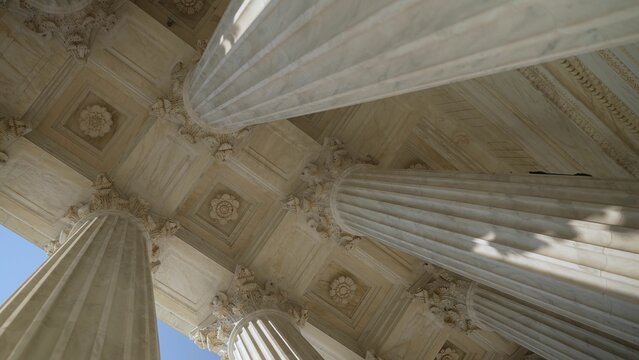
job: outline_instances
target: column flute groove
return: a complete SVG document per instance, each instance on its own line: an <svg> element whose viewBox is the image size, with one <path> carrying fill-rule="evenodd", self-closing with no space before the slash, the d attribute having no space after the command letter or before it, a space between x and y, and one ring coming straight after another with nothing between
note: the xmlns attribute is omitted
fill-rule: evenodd
<svg viewBox="0 0 639 360"><path fill-rule="evenodd" d="M99 175L93 186L95 190L89 202L70 208L64 220L70 227L61 234L61 240L53 244L51 257L0 309L0 358L13 360L76 359L135 359L148 360L159 359L151 270L158 265L159 240L175 234L178 224L170 220L154 218L149 212L148 205L136 197L122 198L106 175Z"/></svg>

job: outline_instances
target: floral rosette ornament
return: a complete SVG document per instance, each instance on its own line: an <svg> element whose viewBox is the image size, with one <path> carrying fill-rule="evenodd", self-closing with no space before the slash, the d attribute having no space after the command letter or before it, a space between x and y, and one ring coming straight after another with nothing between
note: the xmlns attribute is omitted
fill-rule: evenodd
<svg viewBox="0 0 639 360"><path fill-rule="evenodd" d="M336 302L343 305L347 304L353 297L357 288L357 286L352 278L345 276L340 276L331 281L330 289L329 293L332 299Z"/></svg>
<svg viewBox="0 0 639 360"><path fill-rule="evenodd" d="M228 194L223 194L218 197L211 200L211 206L210 217L222 225L226 224L237 219L238 217L238 212L240 205L239 201L232 195Z"/></svg>
<svg viewBox="0 0 639 360"><path fill-rule="evenodd" d="M92 138L100 138L109 132L113 124L112 115L106 108L98 105L92 105L83 110L80 114L80 129L83 134Z"/></svg>

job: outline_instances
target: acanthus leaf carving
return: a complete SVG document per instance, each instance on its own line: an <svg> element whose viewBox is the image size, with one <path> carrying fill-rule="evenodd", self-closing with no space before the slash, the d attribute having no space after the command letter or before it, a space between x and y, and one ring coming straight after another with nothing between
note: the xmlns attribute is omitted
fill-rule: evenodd
<svg viewBox="0 0 639 360"><path fill-rule="evenodd" d="M67 14L50 14L38 9L30 4L25 0L20 0L20 8L28 14L25 24L25 27L46 38L59 37L62 41L65 48L73 57L84 60L88 57L92 40L98 30L110 31L115 25L118 19L113 10L115 0L93 0L88 5L81 9Z"/></svg>
<svg viewBox="0 0 639 360"><path fill-rule="evenodd" d="M429 311L435 315L441 322L450 327L465 333L470 333L479 328L470 317L466 303L467 295L470 288L470 281L454 274L444 269L430 264L425 264L425 272L419 280L408 290L410 295L415 299L422 301L428 306Z"/></svg>
<svg viewBox="0 0 639 360"><path fill-rule="evenodd" d="M6 152L8 147L20 137L24 136L32 130L29 124L11 117L0 117L0 165L8 161L8 155Z"/></svg>
<svg viewBox="0 0 639 360"><path fill-rule="evenodd" d="M256 311L266 309L273 309L288 314L293 322L303 327L308 319L308 313L307 309L289 300L287 293L278 287L271 281L261 284L256 281L254 274L250 269L244 266L238 265L235 271L233 280L228 290L217 294L211 302L211 312L214 319L210 324L201 326L191 331L191 338L201 349L207 349L220 355L221 359L228 359L228 342L235 325L244 317Z"/></svg>
<svg viewBox="0 0 639 360"><path fill-rule="evenodd" d="M112 210L123 211L138 219L148 233L151 241L151 246L149 250L151 267L152 271L156 271L160 263L159 256L160 244L161 240L169 237L175 235L180 226L178 222L174 220L158 217L151 213L148 203L136 196L124 197L116 190L112 180L104 173L98 175L92 186L94 191L87 203L83 203L70 207L61 220L66 226L61 233L59 238L46 246L45 250L51 255L65 243L74 225L84 217L95 212L105 210Z"/></svg>
<svg viewBox="0 0 639 360"><path fill-rule="evenodd" d="M185 80L190 68L185 66L181 62L176 64L171 74L172 80L171 90L167 98L159 98L152 106L152 113L155 118L178 125L178 134L190 143L194 144L201 142L208 144L212 155L219 161L227 161L241 145L246 138L250 131L250 127L244 128L227 133L218 133L204 128L194 121L186 110L183 98L183 89Z"/></svg>
<svg viewBox="0 0 639 360"><path fill-rule="evenodd" d="M319 158L314 162L306 166L300 177L306 186L298 193L290 195L284 204L285 209L291 212L302 214L306 217L306 224L324 239L328 239L346 247L352 248L360 238L356 236L343 232L331 214L329 199L334 184L347 169L358 164L377 164L372 158L368 157L357 159L352 157L344 147L344 143L336 139L325 139Z"/></svg>

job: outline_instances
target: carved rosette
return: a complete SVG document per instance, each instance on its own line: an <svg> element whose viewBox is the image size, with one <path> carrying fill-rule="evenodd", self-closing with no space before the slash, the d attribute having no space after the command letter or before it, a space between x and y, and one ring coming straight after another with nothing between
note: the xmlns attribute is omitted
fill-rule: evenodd
<svg viewBox="0 0 639 360"><path fill-rule="evenodd" d="M204 1L200 0L173 0L174 4L181 13L188 15L192 15L196 14L201 11L204 5Z"/></svg>
<svg viewBox="0 0 639 360"><path fill-rule="evenodd" d="M78 59L86 59L89 53L92 40L96 32L100 30L108 31L113 28L117 21L117 17L112 10L115 0L93 0L85 7L77 11L65 14L50 14L40 10L33 6L26 0L20 0L20 8L28 14L24 25L29 29L47 38L58 37L61 39L67 51L74 57Z"/></svg>
<svg viewBox="0 0 639 360"><path fill-rule="evenodd" d="M306 185L302 191L289 196L284 205L287 210L304 215L308 226L319 234L322 238L332 240L341 245L353 247L358 241L359 237L343 232L331 214L329 197L334 184L348 168L358 164L376 164L370 157L359 159L352 158L344 147L344 143L336 139L325 139L319 158L304 169L301 175L301 179Z"/></svg>
<svg viewBox="0 0 639 360"><path fill-rule="evenodd" d="M228 194L223 194L211 200L211 206L210 217L215 221L222 225L232 222L238 219L238 212L240 205L239 201L232 195Z"/></svg>
<svg viewBox="0 0 639 360"><path fill-rule="evenodd" d="M451 348L447 347L449 348L442 348L438 353L436 357L436 360L458 360L460 359L460 355L455 349Z"/></svg>
<svg viewBox="0 0 639 360"><path fill-rule="evenodd" d="M426 271L416 283L411 286L409 292L413 297L426 303L430 311L440 319L444 324L464 333L469 333L478 328L469 315L466 303L468 294L470 287L470 281L453 274L446 270L433 265L428 264L424 267Z"/></svg>
<svg viewBox="0 0 639 360"><path fill-rule="evenodd" d="M250 131L249 127L228 133L217 133L206 129L196 123L191 117L186 110L183 98L183 88L186 77L190 69L186 67L180 62L174 68L171 75L172 79L172 85L170 93L167 98L159 98L156 103L152 106L152 113L154 117L160 120L164 120L179 125L178 134L191 143L205 142L209 145L211 153L217 160L222 161L228 160L241 144Z"/></svg>
<svg viewBox="0 0 639 360"><path fill-rule="evenodd" d="M353 279L347 276L339 276L331 281L330 287L329 294L334 301L339 304L344 305L349 303L349 302L354 296L357 289L357 285Z"/></svg>
<svg viewBox="0 0 639 360"><path fill-rule="evenodd" d="M116 190L113 183L106 174L99 174L92 186L94 190L89 202L70 207L61 221L67 225L62 232L59 239L49 244L45 249L50 255L63 245L74 225L80 221L83 217L95 212L105 210L111 210L124 211L130 213L133 217L137 218L148 232L151 240L150 255L151 268L154 272L160 263L159 259L160 241L174 235L179 228L179 223L171 219L158 218L150 213L149 206L145 201L135 196L125 198Z"/></svg>
<svg viewBox="0 0 639 360"><path fill-rule="evenodd" d="M9 117L0 117L0 166L8 161L8 155L6 152L7 149L14 141L23 136L31 131L31 127L26 123L17 119Z"/></svg>
<svg viewBox="0 0 639 360"><path fill-rule="evenodd" d="M228 359L228 341L235 326L242 318L258 310L269 309L279 310L289 315L292 321L299 326L304 326L308 318L308 310L290 301L286 293L271 282L260 284L255 279L254 273L246 267L238 265L235 271L234 278L228 291L218 293L213 299L211 303L212 314L215 319L211 324L198 327L191 332L191 338L200 348L212 351L220 355L221 359Z"/></svg>
<svg viewBox="0 0 639 360"><path fill-rule="evenodd" d="M91 138L98 138L102 137L110 131L113 124L112 115L106 108L98 105L92 105L84 109L80 114L80 119L79 126L82 133Z"/></svg>

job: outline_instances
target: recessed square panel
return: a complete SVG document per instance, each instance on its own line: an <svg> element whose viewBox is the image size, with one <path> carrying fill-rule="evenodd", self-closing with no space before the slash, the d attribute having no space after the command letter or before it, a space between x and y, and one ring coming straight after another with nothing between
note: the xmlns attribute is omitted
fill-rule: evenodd
<svg viewBox="0 0 639 360"><path fill-rule="evenodd" d="M243 223L246 215L252 212L253 205L230 188L221 183L217 183L211 190L206 197L203 198L195 214L200 219L216 229L223 234L225 239L230 239L239 224Z"/></svg>
<svg viewBox="0 0 639 360"><path fill-rule="evenodd" d="M99 151L103 151L107 144L113 137L121 123L126 120L124 115L114 107L90 90L80 102L74 112L61 125L83 140L89 145L95 148Z"/></svg>
<svg viewBox="0 0 639 360"><path fill-rule="evenodd" d="M345 315L349 318L353 317L357 309L371 288L362 280L347 270L336 262L330 262L319 275L311 290L312 293L321 299L332 307Z"/></svg>

